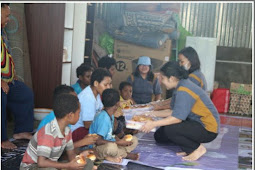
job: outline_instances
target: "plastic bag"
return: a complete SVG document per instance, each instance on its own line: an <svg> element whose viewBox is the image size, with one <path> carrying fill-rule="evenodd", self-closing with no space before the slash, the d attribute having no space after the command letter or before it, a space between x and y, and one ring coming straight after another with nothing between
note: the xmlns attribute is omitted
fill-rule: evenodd
<svg viewBox="0 0 255 170"><path fill-rule="evenodd" d="M106 33L102 34L99 38L99 44L102 48L106 50L108 54L113 54L114 48L114 40L109 34Z"/></svg>
<svg viewBox="0 0 255 170"><path fill-rule="evenodd" d="M217 88L219 89L214 89L211 96L212 101L214 104L219 113L227 113L229 108L230 94L230 90L225 88Z"/></svg>
<svg viewBox="0 0 255 170"><path fill-rule="evenodd" d="M185 29L181 24L181 22L178 14L174 14L173 17L173 19L177 22L179 34L181 35L179 35L178 44L178 51L179 51L185 47L186 43L186 37L188 36L192 36L192 34Z"/></svg>

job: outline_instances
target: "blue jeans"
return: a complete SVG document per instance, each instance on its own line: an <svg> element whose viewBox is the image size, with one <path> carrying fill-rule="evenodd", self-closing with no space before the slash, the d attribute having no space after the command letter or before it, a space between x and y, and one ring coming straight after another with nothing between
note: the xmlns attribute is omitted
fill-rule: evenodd
<svg viewBox="0 0 255 170"><path fill-rule="evenodd" d="M8 109L14 116L14 124L15 122L14 134L25 132L32 132L33 130L33 121L34 121L33 117L34 99L34 95L31 89L24 84L23 82L17 81L15 79L14 84L9 84L9 90L8 94L4 93L2 89L1 90L1 124L2 122L1 129L1 141L5 141L8 140L7 133L7 119L6 121L7 114L6 110L8 107Z"/></svg>

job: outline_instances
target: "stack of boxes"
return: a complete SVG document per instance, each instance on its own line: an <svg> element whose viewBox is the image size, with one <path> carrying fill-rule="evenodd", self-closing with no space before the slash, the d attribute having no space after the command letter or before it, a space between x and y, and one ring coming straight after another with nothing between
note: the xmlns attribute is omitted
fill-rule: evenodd
<svg viewBox="0 0 255 170"><path fill-rule="evenodd" d="M152 67L152 71L155 73L159 72L160 68L167 62L170 61L172 48L172 40L176 40L179 36L172 36L179 31L177 31L176 14L180 13L180 4L170 3L172 4L147 3L138 3L134 4L130 3L131 4L125 4L125 8L124 13L120 15L123 19L123 24L118 31L114 30L113 34L109 33L115 38L114 47L114 57L116 61L116 72L113 78L113 87L118 87L121 81L126 81L128 76L132 74L135 70L137 66L137 61L140 56L149 56L151 59ZM166 88L162 86L162 98L166 97ZM130 32L130 30L138 30L136 31Z"/></svg>
<svg viewBox="0 0 255 170"><path fill-rule="evenodd" d="M171 40L167 40L162 47L156 49L140 46L117 40L115 40L114 47L114 57L116 60L116 70L115 74L113 78L113 87L118 87L121 82L127 80L128 76L132 74L135 70L137 66L138 58L141 56L149 56L151 59L152 64L153 68L153 72L155 73L159 72L159 71L162 66L163 65L170 60L171 50ZM162 87L162 98L165 98L166 90L164 86L160 86Z"/></svg>
<svg viewBox="0 0 255 170"><path fill-rule="evenodd" d="M232 81L230 89L231 96L230 97L230 102L229 113L239 114L249 116L251 116L252 112L252 91L252 85L250 84L245 84L233 83Z"/></svg>

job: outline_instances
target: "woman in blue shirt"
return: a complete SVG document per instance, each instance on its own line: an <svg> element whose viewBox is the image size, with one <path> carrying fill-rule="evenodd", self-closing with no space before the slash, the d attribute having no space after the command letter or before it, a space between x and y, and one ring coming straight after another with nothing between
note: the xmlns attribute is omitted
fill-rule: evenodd
<svg viewBox="0 0 255 170"><path fill-rule="evenodd" d="M154 101L160 100L161 96L161 89L159 81L156 76L152 71L151 59L147 56L140 56L137 65L137 67L134 73L128 77L127 81L132 84L133 88L133 92L132 97L137 104L144 104L148 103L152 101L152 96L155 95Z"/></svg>

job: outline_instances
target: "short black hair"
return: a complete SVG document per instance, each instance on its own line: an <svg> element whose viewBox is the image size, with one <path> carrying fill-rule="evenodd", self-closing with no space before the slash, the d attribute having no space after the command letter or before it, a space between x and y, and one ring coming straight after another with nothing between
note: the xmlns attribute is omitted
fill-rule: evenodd
<svg viewBox="0 0 255 170"><path fill-rule="evenodd" d="M128 86L131 86L132 88L132 84L126 81L124 81L120 83L119 88L120 92L124 87Z"/></svg>
<svg viewBox="0 0 255 170"><path fill-rule="evenodd" d="M200 68L200 61L197 53L195 49L191 47L187 47L185 48L180 51L179 51L178 55L181 54L185 56L190 62L191 66L189 70L188 69L189 73L191 73L195 71L195 70L199 70Z"/></svg>
<svg viewBox="0 0 255 170"><path fill-rule="evenodd" d="M183 79L187 79L189 74L187 70L186 70L181 66L180 66L178 62L174 61L172 61L165 63L161 68L160 70L166 77L171 78L169 77L173 76L179 79L179 80Z"/></svg>
<svg viewBox="0 0 255 170"><path fill-rule="evenodd" d="M94 69L96 68L92 65L88 63L83 63L80 65L86 65L91 67L92 71L96 70Z"/></svg>
<svg viewBox="0 0 255 170"><path fill-rule="evenodd" d="M54 97L52 98L57 98L55 97L61 94L67 93L68 94L75 91L74 90L71 86L70 86L64 84L62 85L57 86L54 90L54 96L53 94Z"/></svg>
<svg viewBox="0 0 255 170"><path fill-rule="evenodd" d="M93 69L90 65L86 64L81 64L78 68L77 66L76 73L77 78L79 78L79 76L84 76L85 72L92 71L93 71Z"/></svg>
<svg viewBox="0 0 255 170"><path fill-rule="evenodd" d="M94 86L94 82L97 81L99 84L105 77L109 77L112 78L111 74L109 73L110 72L102 68L99 68L97 69L92 73L91 78L91 83L90 81L91 86Z"/></svg>
<svg viewBox="0 0 255 170"><path fill-rule="evenodd" d="M1 3L1 8L5 6L5 5L9 6L11 4L9 3Z"/></svg>
<svg viewBox="0 0 255 170"><path fill-rule="evenodd" d="M68 113L74 113L78 110L80 106L79 102L78 97L70 94L61 94L57 96L56 97L53 103L53 110L56 117L57 118L61 118L65 117Z"/></svg>
<svg viewBox="0 0 255 170"><path fill-rule="evenodd" d="M105 108L106 107L110 107L114 106L118 101L119 103L120 97L119 92L117 90L113 89L107 89L103 91L102 98L102 102Z"/></svg>
<svg viewBox="0 0 255 170"><path fill-rule="evenodd" d="M114 58L107 56L105 56L101 58L98 62L98 67L103 68L111 69L109 68L112 68L110 67L114 65L115 67L116 64L116 60Z"/></svg>

